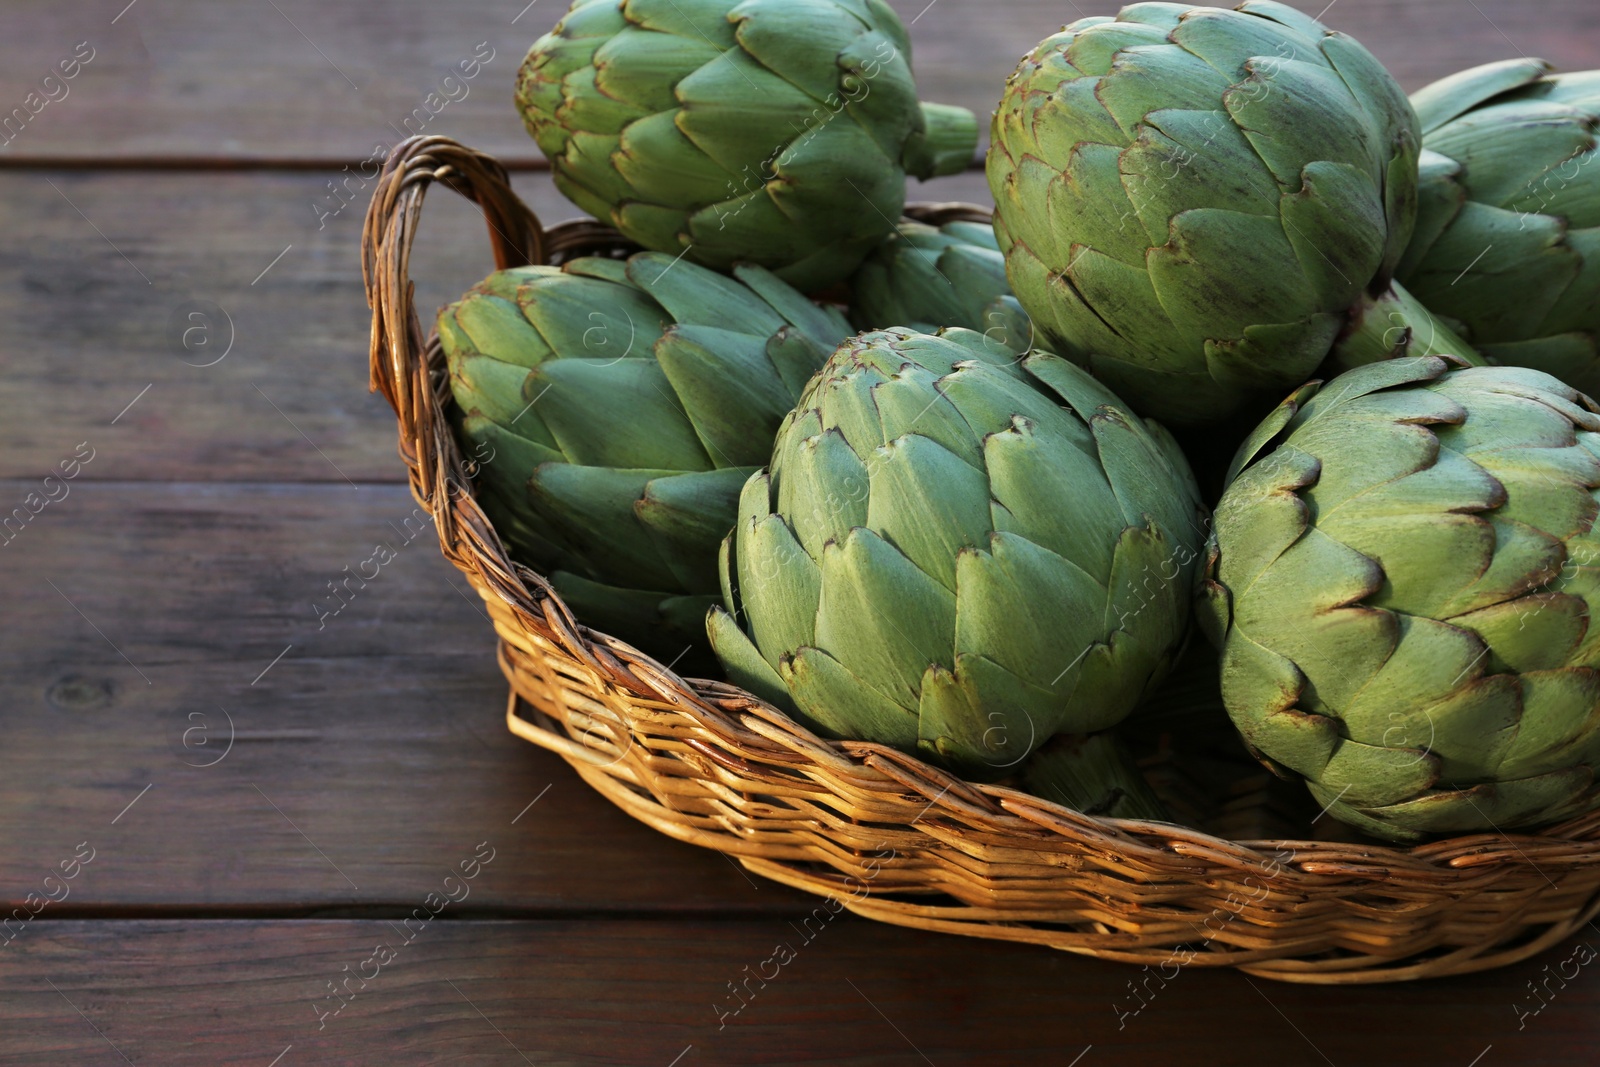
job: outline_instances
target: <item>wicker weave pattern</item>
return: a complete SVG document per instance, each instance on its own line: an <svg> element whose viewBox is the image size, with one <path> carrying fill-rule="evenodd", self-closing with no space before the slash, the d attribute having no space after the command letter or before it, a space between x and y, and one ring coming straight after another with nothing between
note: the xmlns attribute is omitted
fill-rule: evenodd
<svg viewBox="0 0 1600 1067"><path fill-rule="evenodd" d="M1535 834L1465 836L1407 848L1311 841L1231 841L1173 825L1092 818L1004 787L966 783L905 754L875 744L825 741L743 691L719 682L683 679L625 644L580 625L541 576L512 561L472 496L471 473L443 415L450 401L442 352L418 323L407 265L425 189L438 180L483 207L497 268L630 251L616 232L591 220L544 229L515 195L497 162L445 138L425 137L402 142L387 162L364 229L364 271L372 314L371 383L394 407L413 494L434 516L444 554L483 596L500 639L500 666L512 685L506 723L515 734L562 755L583 778L636 818L677 839L727 852L754 873L837 900L864 917L932 930L1033 943L1100 957L1160 966L1229 966L1287 981L1341 983L1403 980L1487 969L1524 959L1566 938L1600 912L1600 811ZM987 212L965 205L924 205L907 212L928 222L987 218Z"/></svg>

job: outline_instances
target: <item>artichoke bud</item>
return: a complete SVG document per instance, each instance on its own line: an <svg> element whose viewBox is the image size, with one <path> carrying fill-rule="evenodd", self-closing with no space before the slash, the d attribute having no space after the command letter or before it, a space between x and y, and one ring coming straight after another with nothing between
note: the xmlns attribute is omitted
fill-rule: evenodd
<svg viewBox="0 0 1600 1067"><path fill-rule="evenodd" d="M1590 624L1600 606L1600 409L1587 397L1542 372L1524 368L1462 367L1434 357L1414 357L1366 366L1296 392L1247 440L1216 512L1205 577L1208 629L1220 635L1224 703L1247 743L1274 769L1303 778L1331 815L1378 836L1413 841L1427 834L1516 829L1579 814L1597 806L1594 770L1600 760L1600 633Z"/></svg>
<svg viewBox="0 0 1600 1067"><path fill-rule="evenodd" d="M1420 90L1412 98L1424 129L1420 220L1397 274L1408 290L1482 353L1496 362L1540 369L1589 394L1600 390L1600 202L1594 192L1600 182L1600 72L1557 75L1540 59L1516 59L1469 69Z"/></svg>
<svg viewBox="0 0 1600 1067"><path fill-rule="evenodd" d="M655 253L639 253L625 262L593 259L497 272L440 313L438 327L455 405L453 423L470 463L478 502L514 559L545 574L579 619L668 660L704 642L704 613L719 599L716 548L735 520L742 485L769 457L773 435L811 377L850 329L841 312L817 305L762 268L739 266L735 279Z"/></svg>
<svg viewBox="0 0 1600 1067"><path fill-rule="evenodd" d="M557 185L574 203L645 247L725 271L738 261L761 264L804 291L818 290L843 280L889 231L904 205L906 174L924 178L962 172L974 158L978 132L976 118L967 110L918 102L911 72L909 39L898 17L885 3L849 0L578 0L552 31L534 43L519 73L516 98L527 128L551 162Z"/></svg>
<svg viewBox="0 0 1600 1067"><path fill-rule="evenodd" d="M852 338L833 354L779 431L770 468L745 483L736 524L721 555L724 603L708 620L711 640L731 679L832 736L892 744L971 776L990 779L1018 772L1035 750L1056 735L1093 733L1114 727L1165 674L1185 641L1191 586L1199 563L1204 512L1187 466L1166 435L1132 415L1115 395L1075 366L1045 352L1021 360L972 331L951 328L933 336L898 328ZM1097 782L1097 795L1144 796L1136 787L1106 793L1102 771L1047 777ZM1099 763L1122 766L1112 747L1083 747Z"/></svg>
<svg viewBox="0 0 1600 1067"><path fill-rule="evenodd" d="M1175 425L1216 425L1236 412L1252 412L1308 379L1327 358L1354 343L1356 363L1416 350L1421 337L1468 359L1475 355L1434 321L1422 305L1396 297L1375 311L1416 222L1419 138L1416 116L1396 83L1362 46L1282 4L1250 1L1233 10L1165 3L1128 6L1117 18L1083 18L1042 42L1018 67L994 116L987 171L1011 287L1052 349L1093 371L1140 412Z"/></svg>

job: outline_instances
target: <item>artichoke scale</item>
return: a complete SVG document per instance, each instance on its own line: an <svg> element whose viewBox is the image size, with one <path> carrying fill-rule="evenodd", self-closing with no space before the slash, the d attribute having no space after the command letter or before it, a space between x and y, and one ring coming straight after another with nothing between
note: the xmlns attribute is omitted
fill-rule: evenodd
<svg viewBox="0 0 1600 1067"><path fill-rule="evenodd" d="M1230 80L1197 56L1178 48L1146 45L1128 48L1116 56L1107 73L1098 80L1094 96L1121 130L1123 143L1135 142L1146 134L1151 124L1165 127L1168 117L1181 124L1184 112L1215 113L1224 93L1230 88ZM1224 113L1219 121L1231 126L1232 122Z"/></svg>
<svg viewBox="0 0 1600 1067"><path fill-rule="evenodd" d="M1494 677L1487 641L1466 622L1449 623L1403 614L1396 616L1399 639L1391 655L1338 713L1347 737L1363 745L1436 753L1446 763L1479 775L1491 774L1498 752L1513 735L1521 704L1515 680Z"/></svg>
<svg viewBox="0 0 1600 1067"><path fill-rule="evenodd" d="M921 681L918 708L918 748L935 762L977 779L995 778L1014 770L1045 740L1054 734L1065 707L1056 693L1037 689L979 654L958 653L953 671L939 664L930 666Z"/></svg>
<svg viewBox="0 0 1600 1067"><path fill-rule="evenodd" d="M744 628L759 648L766 650L766 661L774 670L783 658L816 641L822 576L819 566L798 542L785 519L775 514L741 522L736 532L738 588Z"/></svg>
<svg viewBox="0 0 1600 1067"><path fill-rule="evenodd" d="M529 373L523 387L529 410L536 410L570 461L582 466L692 471L714 466L659 364L651 358L603 359L570 358L548 361Z"/></svg>
<svg viewBox="0 0 1600 1067"><path fill-rule="evenodd" d="M1381 587L1386 573L1376 562L1313 528L1281 554L1249 587L1234 586L1234 628L1262 644L1270 638L1272 647L1294 661L1315 691L1314 700L1327 707L1343 707L1391 655L1400 635L1395 614L1367 606L1363 602Z"/></svg>
<svg viewBox="0 0 1600 1067"><path fill-rule="evenodd" d="M1267 93L1278 87L1276 79L1280 65L1297 62L1303 66L1322 61L1320 42L1323 31L1311 36L1273 18L1214 8L1193 8L1171 32L1170 40L1183 50L1200 58L1224 77L1236 83L1251 77L1251 63L1267 64L1266 71L1274 80L1268 83ZM1340 96L1348 96L1341 84Z"/></svg>
<svg viewBox="0 0 1600 1067"><path fill-rule="evenodd" d="M1523 673L1560 669L1572 662L1590 627L1589 606L1583 598L1562 593L1538 592L1513 598L1449 619L1452 624L1470 629L1484 640L1490 650L1489 669L1496 672Z"/></svg>
<svg viewBox="0 0 1600 1067"><path fill-rule="evenodd" d="M1028 158L1018 170L1017 196L1022 203L1043 204L1044 243L1034 240L1044 252L1079 246L1111 259L1129 270L1143 271L1149 244L1165 242L1170 217L1155 218L1145 213L1152 202L1135 198L1145 190L1137 180L1123 177L1124 149L1105 144L1082 142L1075 146L1060 172ZM1029 228L1030 237L1037 235L1042 226L1036 224ZM1076 262L1076 253L1066 262Z"/></svg>
<svg viewBox="0 0 1600 1067"><path fill-rule="evenodd" d="M779 674L761 655L755 645L728 612L719 605L713 606L706 619L707 634L712 648L722 665L729 681L790 715L798 715L799 711Z"/></svg>
<svg viewBox="0 0 1600 1067"><path fill-rule="evenodd" d="M872 366L858 365L830 375L826 369L814 385L816 390L811 399L818 409L821 428L837 429L849 446L871 466L878 461L868 455L886 443L887 439L873 397L874 387L884 382L893 371L885 373Z"/></svg>
<svg viewBox="0 0 1600 1067"><path fill-rule="evenodd" d="M463 355L473 352L513 366L532 368L550 356L552 351L515 302L495 296L472 295L455 304L441 319L451 325L440 334L448 355Z"/></svg>
<svg viewBox="0 0 1600 1067"><path fill-rule="evenodd" d="M1558 772L1580 761L1591 767L1600 752L1600 674L1588 667L1525 672L1521 676L1522 714L1515 737L1496 771L1498 777L1515 779Z"/></svg>
<svg viewBox="0 0 1600 1067"><path fill-rule="evenodd" d="M923 571L896 546L869 528L854 528L843 541L826 545L820 562L821 590L816 614L815 643L877 695L908 711L917 707L919 680L930 664L952 665L957 599L948 588Z"/></svg>
<svg viewBox="0 0 1600 1067"><path fill-rule="evenodd" d="M1517 211L1545 212L1543 178L1552 177L1547 191L1552 193L1572 179L1562 177L1559 169L1566 160L1579 158L1595 148L1594 120L1563 105L1536 100L1514 100L1487 106L1464 115L1427 137L1427 149L1445 155L1461 164L1461 180L1472 200Z"/></svg>
<svg viewBox="0 0 1600 1067"><path fill-rule="evenodd" d="M923 180L960 172L971 159L976 143L976 119L963 109L943 105L919 104L908 51L896 47L889 34L876 30L859 35L837 55L839 95L828 98L829 109L842 106L844 114L870 136L884 156L900 163L908 174ZM952 139L959 147L939 145L958 155L954 161L930 155L926 137L939 135L938 123L949 123ZM955 129L970 129L970 134L954 135Z"/></svg>
<svg viewBox="0 0 1600 1067"><path fill-rule="evenodd" d="M655 357L715 467L738 467L764 464L770 454L773 435L794 401L768 361L765 343L752 335L690 324L679 324L669 329L655 345Z"/></svg>
<svg viewBox="0 0 1600 1067"><path fill-rule="evenodd" d="M590 358L600 360L643 357L671 319L661 307L634 288L595 278L564 273L559 279L524 286L520 294L523 316L536 329L548 354L564 358Z"/></svg>
<svg viewBox="0 0 1600 1067"><path fill-rule="evenodd" d="M813 98L764 66L742 50L731 50L721 61L706 65L678 83L675 90L680 106L675 122L686 137L730 174L739 174L745 166L756 166L777 156L780 150L805 131L818 105Z"/></svg>
<svg viewBox="0 0 1600 1067"><path fill-rule="evenodd" d="M868 469L836 428L819 434L791 440L781 478L778 483L777 507L780 512L793 518L806 553L813 559L821 558L824 545L831 541L842 541L853 527L867 525L869 484Z"/></svg>
<svg viewBox="0 0 1600 1067"><path fill-rule="evenodd" d="M1266 18L1298 33L1308 41L1319 42L1328 31L1318 20L1286 4L1272 0L1247 0L1237 5L1236 10L1248 14Z"/></svg>
<svg viewBox="0 0 1600 1067"><path fill-rule="evenodd" d="M1485 343L1478 346L1484 356L1501 364L1523 366L1541 371L1570 384L1588 394L1600 393L1600 348L1593 333L1571 332L1526 341L1502 343Z"/></svg>
<svg viewBox="0 0 1600 1067"><path fill-rule="evenodd" d="M1418 117L1423 134L1427 135L1466 112L1503 93L1538 80L1551 68L1543 59L1517 58L1483 65L1465 70L1436 81L1411 95L1411 102Z"/></svg>
<svg viewBox="0 0 1600 1067"><path fill-rule="evenodd" d="M805 718L819 726L828 736L853 739L869 739L905 750L916 750L918 720L916 714L885 696L852 673L826 652L807 646L781 663L780 676Z"/></svg>
<svg viewBox="0 0 1600 1067"><path fill-rule="evenodd" d="M582 209L599 219L613 218L612 205L638 195L613 166L611 159L622 143L619 135L570 129L563 154L552 162L554 176L561 191Z"/></svg>
<svg viewBox="0 0 1600 1067"><path fill-rule="evenodd" d="M959 304L962 320L932 324L937 328L948 326L961 326L983 332L994 324L985 320L984 313L994 298L1011 293L1006 277L1004 257L994 250L963 243L948 248L939 258L932 277L926 280L939 284L934 292L945 301Z"/></svg>
<svg viewBox="0 0 1600 1067"><path fill-rule="evenodd" d="M596 84L599 73L596 67L586 66L567 75L563 80L563 102L556 113L557 120L566 128L601 134L619 135L632 123L653 113L637 104L613 97L600 89Z"/></svg>
<svg viewBox="0 0 1600 1067"><path fill-rule="evenodd" d="M622 131L610 162L629 189L631 197L664 204L713 202L731 199L744 191L747 186L759 187L760 179L731 170L707 155L677 127L677 110L665 110L639 119Z"/></svg>
<svg viewBox="0 0 1600 1067"><path fill-rule="evenodd" d="M791 398L797 402L811 379L824 365L832 348L814 340L810 335L796 327L785 327L766 340L766 356Z"/></svg>
<svg viewBox="0 0 1600 1067"><path fill-rule="evenodd" d="M1474 449L1471 459L1502 483L1517 487L1496 514L1498 520L1524 524L1562 542L1593 529L1600 506L1590 490L1600 486L1600 460L1582 444L1575 443L1563 447Z"/></svg>
<svg viewBox="0 0 1600 1067"><path fill-rule="evenodd" d="M1279 202L1281 222L1295 254L1303 284L1314 294L1311 310L1321 312L1337 311L1357 301L1364 287L1382 270L1390 241L1382 192L1369 175L1348 164L1319 161L1304 166L1300 188L1283 196Z"/></svg>
<svg viewBox="0 0 1600 1067"><path fill-rule="evenodd" d="M823 351L823 357L818 359L811 373L820 368L827 353L852 333L848 320L837 308L817 303L807 298L768 269L752 264L738 264L733 269L734 278L765 302L790 325L797 329ZM796 397L800 389L794 389Z"/></svg>
<svg viewBox="0 0 1600 1067"><path fill-rule="evenodd" d="M1223 340L1240 337L1249 326L1296 321L1331 309L1318 304L1320 295L1306 280L1298 250L1284 219L1201 207L1173 218L1167 244L1150 250L1147 260L1150 288L1163 313L1184 335ZM1314 232L1301 239L1314 240L1320 235ZM1352 282L1357 291L1361 280Z"/></svg>
<svg viewBox="0 0 1600 1067"><path fill-rule="evenodd" d="M839 18L839 5L832 0L784 0L780 3L749 4L737 12L734 32L741 47L755 61L820 104L838 91L841 72L837 58L867 31L858 19ZM807 41L806 48L796 48L796 41Z"/></svg>
<svg viewBox="0 0 1600 1067"><path fill-rule="evenodd" d="M1025 422L1009 430L989 435L983 443L991 496L1010 516L1004 527L1066 559L1104 589L1111 573L1116 540L1128 524L1097 453L1069 446L1060 434L1037 431Z"/></svg>
<svg viewBox="0 0 1600 1067"><path fill-rule="evenodd" d="M703 618L715 601L710 597L686 598L658 592L607 585L558 570L549 577L551 586L583 624L636 645L647 652L675 662L689 648L704 641Z"/></svg>
<svg viewBox="0 0 1600 1067"><path fill-rule="evenodd" d="M1321 772L1311 778L1321 791L1335 793L1351 807L1378 807L1411 799L1432 787L1438 780L1438 761L1430 753L1403 748L1364 745L1345 739L1336 748Z"/></svg>
<svg viewBox="0 0 1600 1067"><path fill-rule="evenodd" d="M629 277L671 313L677 321L765 338L785 325L784 318L756 294L733 279L692 263L684 263L662 253L643 253L630 258L628 266Z"/></svg>
<svg viewBox="0 0 1600 1067"><path fill-rule="evenodd" d="M1168 34L1162 27L1118 20L1100 23L1085 27L1071 36L1064 50L1064 57L1074 70L1095 78L1102 77L1110 73L1123 50L1145 46L1160 46L1168 43Z"/></svg>
<svg viewBox="0 0 1600 1067"><path fill-rule="evenodd" d="M713 556L709 548L692 585L681 583L673 562L662 557L659 540L639 520L634 507L653 480L678 473L670 470L632 470L558 463L539 466L528 479L528 496L535 511L559 532L596 575L605 574L610 582L622 586L678 592L705 592L716 587Z"/></svg>
<svg viewBox="0 0 1600 1067"><path fill-rule="evenodd" d="M747 467L675 474L650 480L632 506L639 522L656 540L659 553L683 589L702 595L716 592L719 586L709 566L719 545L736 523L741 488L755 469Z"/></svg>
<svg viewBox="0 0 1600 1067"><path fill-rule="evenodd" d="M1600 269L1600 222L1586 229L1568 231L1565 244L1580 256L1582 265L1576 278L1565 288L1540 325L1540 332L1547 335L1576 335L1592 347L1600 330ZM1600 393L1594 381L1596 367L1592 364L1577 375L1552 372L1560 379L1587 393Z"/></svg>
<svg viewBox="0 0 1600 1067"><path fill-rule="evenodd" d="M726 51L737 47L734 25L729 21L730 12L737 6L737 0L628 0L620 5L629 23L643 29L707 43L711 47Z"/></svg>
<svg viewBox="0 0 1600 1067"><path fill-rule="evenodd" d="M962 553L957 562L955 645L957 654L982 655L1036 689L1053 694L1058 705L1065 707L1079 683L1076 668L1090 648L1104 639L1106 587L1073 561L1035 543L1022 534L997 531L983 550Z"/></svg>
<svg viewBox="0 0 1600 1067"><path fill-rule="evenodd" d="M477 414L503 426L516 425L523 434L542 443L553 440L537 432L538 420L519 417L525 409L522 392L530 371L523 367L502 361L491 356L468 353L451 359L450 382L453 398L462 411Z"/></svg>
<svg viewBox="0 0 1600 1067"><path fill-rule="evenodd" d="M912 433L897 437L876 452L868 466L867 526L891 543L918 568L953 594L956 588L957 556L964 550L985 546L991 531L990 490L984 472L929 437Z"/></svg>
<svg viewBox="0 0 1600 1067"><path fill-rule="evenodd" d="M1104 477L1129 527L1155 522L1163 537L1171 539L1170 551L1186 573L1191 570L1206 534L1197 520L1199 493L1186 462L1177 467L1167 466L1167 456L1142 426L1135 426L1130 415L1116 407L1104 406L1090 420ZM1150 472L1163 469L1176 491L1158 497L1148 491Z"/></svg>
<svg viewBox="0 0 1600 1067"><path fill-rule="evenodd" d="M1532 337L1583 269L1583 258L1565 242L1565 228L1555 217L1526 215L1469 200L1429 250L1429 255L1410 276L1411 288L1422 301L1442 313L1470 321L1474 339L1492 342Z"/></svg>
<svg viewBox="0 0 1600 1067"><path fill-rule="evenodd" d="M1183 211L1205 207L1271 216L1281 190L1261 165L1247 138L1214 100L1184 111L1170 106L1148 113L1133 142L1119 154L1119 170L1130 201L1136 206L1151 244L1165 243L1169 219Z"/></svg>
<svg viewBox="0 0 1600 1067"><path fill-rule="evenodd" d="M567 261L561 269L565 273L579 277L599 279L642 293L643 291L627 277L625 261L598 256L584 256Z"/></svg>
<svg viewBox="0 0 1600 1067"><path fill-rule="evenodd" d="M678 104L671 86L704 65L720 60L726 50L699 36L659 32L632 25L627 25L617 31L594 51L592 61L597 71L595 90L613 99L632 105L646 113L672 111Z"/></svg>
<svg viewBox="0 0 1600 1067"><path fill-rule="evenodd" d="M543 426L535 419L517 420L508 424L499 423L475 411L467 410L462 423L462 431L469 441L488 445L492 454L490 458L479 462L478 475L521 487L533 469L543 462L565 462L565 456L555 449L553 439L542 433Z"/></svg>
<svg viewBox="0 0 1600 1067"><path fill-rule="evenodd" d="M810 287L789 280L797 261L808 258L815 250L814 236L794 227L790 219L772 200L775 176L766 166L746 169L736 183L730 182L724 199L706 204L686 216L685 240L695 246L692 259L726 272L739 263L772 264L780 278L805 290Z"/></svg>
<svg viewBox="0 0 1600 1067"><path fill-rule="evenodd" d="M1016 419L1021 418L1036 426L1046 428L1051 435L1073 443L1078 450L1087 454L1093 452L1092 436L1083 421L1066 411L1033 381L1026 379L1009 352L997 353L976 334L968 331L963 335L973 342L973 354L983 353L984 363L974 360L947 373L940 379L938 388L979 439L1012 430Z"/></svg>
<svg viewBox="0 0 1600 1067"><path fill-rule="evenodd" d="M881 418L884 435L891 440L910 434L930 439L975 469L982 471L983 459L980 437L962 416L959 410L940 390L934 372L922 367L909 365L873 389L872 398Z"/></svg>
<svg viewBox="0 0 1600 1067"><path fill-rule="evenodd" d="M590 210L597 218L608 219L628 238L648 249L659 252L669 252L675 255L687 252L688 238L688 216L682 209L631 199L637 195L631 188L619 188L615 200L598 202L602 204L598 211ZM586 206L583 202L574 200L581 206Z"/></svg>

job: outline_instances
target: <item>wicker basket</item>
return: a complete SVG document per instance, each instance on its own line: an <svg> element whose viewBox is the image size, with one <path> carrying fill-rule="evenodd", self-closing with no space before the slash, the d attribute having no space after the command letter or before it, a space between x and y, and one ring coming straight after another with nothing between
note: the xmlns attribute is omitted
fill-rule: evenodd
<svg viewBox="0 0 1600 1067"><path fill-rule="evenodd" d="M499 636L499 663L512 687L506 721L515 734L563 756L584 779L636 818L675 838L726 852L754 873L827 897L865 917L932 930L1015 941L1156 967L1235 966L1254 975L1312 984L1394 981L1484 970L1525 959L1567 938L1600 911L1600 811L1532 835L1475 834L1405 848L1322 840L1231 840L1173 824L1092 818L1005 787L966 783L909 755L875 744L824 740L752 696L723 682L681 678L628 645L581 625L541 576L512 561L473 497L471 472L447 424L449 392L438 338L423 334L407 267L425 191L438 180L482 207L497 267L562 261L577 255L623 255L632 249L614 230L590 220L544 229L514 194L499 163L445 138L406 140L389 157L364 226L364 272L372 314L371 381L398 413L400 446L415 497L435 518L443 552L483 596ZM936 204L907 210L927 221L988 217L980 208Z"/></svg>

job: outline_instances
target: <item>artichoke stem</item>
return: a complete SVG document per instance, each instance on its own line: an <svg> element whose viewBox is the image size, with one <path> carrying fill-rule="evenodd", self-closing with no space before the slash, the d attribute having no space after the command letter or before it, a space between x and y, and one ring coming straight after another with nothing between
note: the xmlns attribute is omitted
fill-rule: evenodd
<svg viewBox="0 0 1600 1067"><path fill-rule="evenodd" d="M1087 815L1172 822L1172 817L1133 761L1131 754L1111 731L1087 735L1059 735L1038 750L1023 770L1023 784L1029 792Z"/></svg>
<svg viewBox="0 0 1600 1067"><path fill-rule="evenodd" d="M907 172L922 180L961 173L974 164L979 134L976 116L965 108L924 102L920 105L925 129L912 136L903 149L902 165Z"/></svg>
<svg viewBox="0 0 1600 1067"><path fill-rule="evenodd" d="M1397 282L1393 282L1387 292L1358 306L1330 359L1328 369L1333 373L1341 373L1356 367L1402 356L1445 355L1457 357L1473 365L1487 365L1489 361L1477 352L1441 319L1433 314Z"/></svg>

